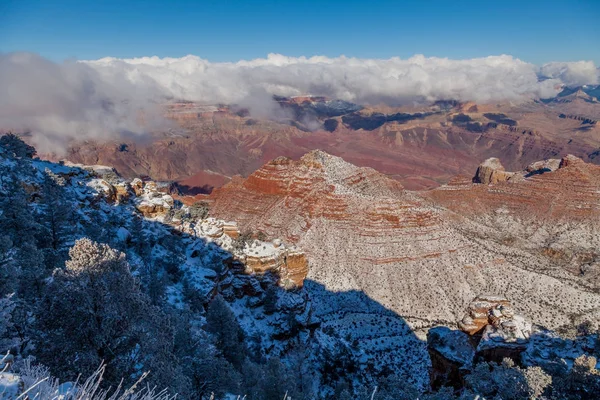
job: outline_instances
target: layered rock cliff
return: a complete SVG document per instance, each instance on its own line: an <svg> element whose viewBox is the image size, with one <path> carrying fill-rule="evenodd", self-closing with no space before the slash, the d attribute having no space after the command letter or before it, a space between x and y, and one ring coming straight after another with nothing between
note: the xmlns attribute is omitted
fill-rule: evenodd
<svg viewBox="0 0 600 400"><path fill-rule="evenodd" d="M296 243L306 251L311 267L307 278L334 292L360 291L400 316L414 332L439 324L451 325L459 321L468 303L480 293L498 293L512 299L522 313L536 316L537 322L553 329L570 323L572 316L585 314L592 318L599 315L600 299L599 288L569 266L582 265L580 259L590 263L597 262L600 192L597 167L571 157L563 159L561 168L546 173L544 163L532 167L537 173L519 173L520 179L486 185L474 184L467 178L428 192L406 192L398 183L371 169L356 167L336 157L316 150L297 161L281 158L267 164L246 179L238 178L212 194L214 214L234 217L242 227L250 226ZM352 330L352 320L357 314L366 315L373 311L340 303L324 296L309 283L307 287L325 324L331 324L342 332ZM384 341L403 335L378 333ZM557 265L553 256L555 250L566 261ZM408 355L396 354L404 362ZM426 361L414 368L426 368Z"/></svg>

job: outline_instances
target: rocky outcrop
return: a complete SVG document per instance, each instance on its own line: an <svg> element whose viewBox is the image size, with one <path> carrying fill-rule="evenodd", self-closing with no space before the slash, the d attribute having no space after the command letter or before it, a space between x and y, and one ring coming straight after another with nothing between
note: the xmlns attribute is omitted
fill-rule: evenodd
<svg viewBox="0 0 600 400"><path fill-rule="evenodd" d="M273 273L277 278L278 284L286 289L301 288L309 270L307 257L304 252L295 246L283 243L280 239L268 241L253 239L245 243L240 243L236 241L240 234L239 228L235 222L229 222L213 218L208 218L198 221L175 224L176 228L195 237L202 238L208 242L214 243L224 250L231 253L240 266L240 272L249 275L263 275L267 273Z"/></svg>
<svg viewBox="0 0 600 400"><path fill-rule="evenodd" d="M486 295L480 295L469 304L466 314L459 323L460 330L453 330L446 327L437 327L430 329L427 335L427 345L431 361L430 380L432 389L438 389L442 386L452 386L458 389L464 386L464 379L472 370L473 366L476 362L485 361L500 363L506 358L510 358L521 365L521 355L527 349L532 330L532 324L521 315L515 314L509 301L502 296Z"/></svg>
<svg viewBox="0 0 600 400"><path fill-rule="evenodd" d="M493 318L493 310L498 310L501 314L503 309L510 310L510 304L506 298L500 296L484 295L478 297L470 303L467 313L459 323L460 329L470 335L473 335L482 332L484 328L491 324L491 318Z"/></svg>
<svg viewBox="0 0 600 400"><path fill-rule="evenodd" d="M236 222L207 218L202 220L181 222L172 212L176 206L172 196L163 192L155 182L151 181L145 182L138 178L134 179L129 183L121 179L112 184L102 179L96 178L89 181L88 185L92 187L108 201L112 203L124 203L129 201L146 218L155 219L170 224L178 230L198 238L202 238L219 246L226 252L232 253L234 260L242 265L242 271L247 274L254 275L262 275L268 272L276 274L280 285L288 289L302 287L308 272L308 262L305 253L295 246L286 244L279 239L268 241L253 240L240 246L233 243L240 237L240 231Z"/></svg>
<svg viewBox="0 0 600 400"><path fill-rule="evenodd" d="M477 341L476 358L488 361L500 362L505 358L511 358L519 363L521 353L527 348L527 344L532 332L532 324L522 316L515 313L512 306L506 298L499 296L482 295L477 297L469 306L467 313L459 323L460 330L472 336L477 334Z"/></svg>
<svg viewBox="0 0 600 400"><path fill-rule="evenodd" d="M479 296L471 302L464 317L459 323L459 331L441 326L430 329L427 336L428 350L431 362L430 381L433 389L438 389L442 386L452 386L457 389L464 387L466 377L478 362L502 363L506 358L510 358L514 363L523 367L537 366L555 375L563 374L594 352L595 335L580 332L575 336L576 326L567 327L564 336L540 326L533 324L521 315L515 313L509 301L505 297L485 295ZM587 326L593 331L597 324L588 319ZM594 359L592 369L595 365Z"/></svg>
<svg viewBox="0 0 600 400"><path fill-rule="evenodd" d="M152 182L147 182L141 194L134 199L135 205L138 211L142 213L147 218L162 218L166 216L168 212L174 207L174 201L172 196L158 192Z"/></svg>
<svg viewBox="0 0 600 400"><path fill-rule="evenodd" d="M515 173L507 172L500 162L499 158L490 158L480 164L473 179L473 183L490 184L495 184L495 183L507 181L513 177Z"/></svg>
<svg viewBox="0 0 600 400"><path fill-rule="evenodd" d="M583 166L585 165L584 161L580 158L570 154L561 159L560 161L559 168L564 168L572 166Z"/></svg>
<svg viewBox="0 0 600 400"><path fill-rule="evenodd" d="M479 168L475 179L490 183L495 180L497 184L487 185L471 185L464 180L460 182L455 181L450 185L425 193L437 203L463 215L470 215L480 220L490 215L503 213L516 216L530 222L534 219L541 223L550 220L577 221L588 229L593 229L600 216L600 210L597 206L600 200L600 193L597 189L600 185L600 167L585 162L581 159L569 154L561 159L550 159L530 164L525 170L511 173L510 181L516 184L501 184L501 179L490 178L498 168ZM502 164L494 162L490 165L497 167ZM502 179L506 176L501 174Z"/></svg>

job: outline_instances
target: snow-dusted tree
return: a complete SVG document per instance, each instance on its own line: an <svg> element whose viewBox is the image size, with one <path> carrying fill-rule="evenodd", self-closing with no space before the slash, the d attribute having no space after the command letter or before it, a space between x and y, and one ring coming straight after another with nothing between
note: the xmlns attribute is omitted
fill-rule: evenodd
<svg viewBox="0 0 600 400"><path fill-rule="evenodd" d="M296 377L292 376L289 371L279 359L275 357L271 357L266 364L262 366L261 375L257 389L251 398L257 398L269 400L276 400L283 399L286 395L291 398L296 398Z"/></svg>
<svg viewBox="0 0 600 400"><path fill-rule="evenodd" d="M15 308L15 304L10 297L4 297L0 299L0 354L4 355L16 345L18 344L18 340L14 332L14 325L12 319L12 313Z"/></svg>
<svg viewBox="0 0 600 400"><path fill-rule="evenodd" d="M158 311L149 308L147 297L142 294L130 272L125 256L106 245L95 243L86 238L77 241L69 252L70 257L64 270L55 270L52 280L41 303L38 319L42 335L38 343L39 356L61 379L74 379L78 373L91 374L103 360L107 367L106 379L117 378L134 372L135 363L144 358L140 350L151 335L155 334L144 321L150 318L149 313Z"/></svg>
<svg viewBox="0 0 600 400"><path fill-rule="evenodd" d="M107 227L105 214L96 209L90 209L86 214L79 222L81 223L85 236L96 242L101 243L107 243L109 240L109 231Z"/></svg>
<svg viewBox="0 0 600 400"><path fill-rule="evenodd" d="M26 240L22 242L20 246L16 250L15 259L20 271L19 280L17 291L19 295L26 299L37 301L41 293L43 286L43 279L47 276L44 264L44 253L37 247L33 241Z"/></svg>
<svg viewBox="0 0 600 400"><path fill-rule="evenodd" d="M9 176L4 178L2 190L0 193L0 223L0 232L9 237L16 246L24 240L31 240L35 239L40 230L29 204L28 196L23 187L19 178L13 170Z"/></svg>
<svg viewBox="0 0 600 400"><path fill-rule="evenodd" d="M173 310L169 313L175 336L173 352L178 361L178 365L182 367L182 372L189 381L193 395L185 398L209 399L212 393L219 399L226 393L239 393L239 387L240 375L231 364L224 359L222 355L215 347L211 336L197 325L197 314L187 310Z"/></svg>
<svg viewBox="0 0 600 400"><path fill-rule="evenodd" d="M190 360L188 373L190 374L192 381L194 390L197 398L208 398L213 394L218 398L222 397L225 393L236 393L241 390L240 383L241 378L239 372L226 360L207 342L201 342L195 349Z"/></svg>
<svg viewBox="0 0 600 400"><path fill-rule="evenodd" d="M144 224L144 219L140 216L133 215L131 219L129 224L128 229L131 235L133 245L133 249L141 258L145 263L149 262L151 254L152 249Z"/></svg>
<svg viewBox="0 0 600 400"><path fill-rule="evenodd" d="M63 264L66 258L68 247L68 243L73 240L73 232L76 225L75 220L75 211L70 203L67 199L64 192L64 178L57 175L46 169L42 183L40 193L39 207L40 213L40 222L44 228L42 245L44 249L46 267L51 270L57 268Z"/></svg>
<svg viewBox="0 0 600 400"><path fill-rule="evenodd" d="M205 219L209 213L209 208L208 203L203 201L199 201L189 206L188 214L189 212L189 218L194 221Z"/></svg>
<svg viewBox="0 0 600 400"><path fill-rule="evenodd" d="M597 361L595 357L591 356L582 355L574 361L573 366L568 373L557 377L553 381L552 393L554 398L565 399L590 400L597 399L600 392L600 370L596 369Z"/></svg>
<svg viewBox="0 0 600 400"><path fill-rule="evenodd" d="M237 251L242 251L245 247L247 243L249 243L252 239L252 232L248 231L244 232L242 232L238 237L233 240L232 245L233 249Z"/></svg>
<svg viewBox="0 0 600 400"><path fill-rule="evenodd" d="M7 133L7 134L0 136L0 146L11 156L19 158L31 158L35 156L36 152L35 148L25 143L19 136L12 133Z"/></svg>
<svg viewBox="0 0 600 400"><path fill-rule="evenodd" d="M537 366L532 366L524 370L524 375L528 386L530 398L534 399L538 399L542 398L542 395L549 391L551 387L552 381L551 376L546 373L541 367Z"/></svg>
<svg viewBox="0 0 600 400"><path fill-rule="evenodd" d="M38 247L38 239L42 230L31 210L27 194L21 185L18 177L13 171L9 177L3 181L2 191L0 195L0 230L3 236L3 244L0 248L3 254L2 258L5 269L0 276L3 280L0 284L4 289L3 295L15 290L27 296L38 293L44 271L43 256Z"/></svg>
<svg viewBox="0 0 600 400"><path fill-rule="evenodd" d="M238 369L240 368L246 357L246 349L244 339L244 334L234 314L221 295L217 295L210 303L206 315L206 330L213 334L217 348L222 352L224 357L228 361Z"/></svg>
<svg viewBox="0 0 600 400"><path fill-rule="evenodd" d="M8 235L0 235L0 296L6 295L15 291L17 286L17 279L19 275L19 271L15 261L15 251L12 241Z"/></svg>
<svg viewBox="0 0 600 400"><path fill-rule="evenodd" d="M495 396L502 399L511 400L529 399L529 387L525 376L520 368L516 366L512 360L507 358L500 364L482 362L477 364L472 373L466 377L467 384L473 391L479 395L492 398Z"/></svg>

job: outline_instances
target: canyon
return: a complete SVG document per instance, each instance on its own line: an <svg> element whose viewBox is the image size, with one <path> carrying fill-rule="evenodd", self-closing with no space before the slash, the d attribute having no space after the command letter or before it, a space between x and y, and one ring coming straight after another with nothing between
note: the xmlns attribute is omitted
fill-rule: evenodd
<svg viewBox="0 0 600 400"><path fill-rule="evenodd" d="M247 176L270 160L279 156L297 158L314 149L320 149L360 166L371 167L402 183L407 188L413 190L434 188L446 183L457 174L471 174L481 161L490 157L500 157L507 168L519 171L534 161L573 154L591 163L599 163L600 127L596 122L600 117L600 102L583 92L544 101L530 101L522 103L482 104L439 101L435 103L395 107L385 106L366 106L315 96L286 97L275 96L270 111L252 116L247 109L233 105L203 105L190 102L173 102L164 105L164 115L170 122L171 128L153 131L142 140L72 142L64 155L45 155L53 159L65 158L76 163L112 165L125 177L148 176L157 181L177 181L181 191L190 194L206 194L216 187L220 187L235 175Z"/></svg>
<svg viewBox="0 0 600 400"><path fill-rule="evenodd" d="M475 177L458 176L445 185L429 191L407 191L400 183L370 168L359 167L321 151L313 151L296 160L279 157L268 163L247 178L236 178L209 196L212 214L235 219L242 229L258 230L270 237L279 237L296 244L305 251L310 265L305 286L313 303L314 315L341 334L349 334L360 349L389 367L407 376L425 376L429 363L425 348L425 332L436 326L456 326L472 300L483 293L499 294L509 299L517 311L531 317L539 325L555 331L587 322L597 325L600 315L600 251L600 167L571 156L532 163L524 171L507 172L498 159L482 163ZM388 330L390 311L393 319L407 325L406 329ZM359 300L361 293L384 308L380 311ZM369 326L367 331L355 329L357 322Z"/></svg>

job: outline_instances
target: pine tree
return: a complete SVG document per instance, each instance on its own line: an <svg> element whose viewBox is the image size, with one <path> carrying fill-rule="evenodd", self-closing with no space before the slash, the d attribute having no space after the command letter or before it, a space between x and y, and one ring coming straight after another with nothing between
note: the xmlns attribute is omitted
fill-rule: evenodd
<svg viewBox="0 0 600 400"><path fill-rule="evenodd" d="M4 297L0 299L0 354L4 355L18 343L18 340L14 331L14 325L12 319L12 313L15 308L15 304L10 297Z"/></svg>
<svg viewBox="0 0 600 400"><path fill-rule="evenodd" d="M246 357L246 350L243 332L233 312L221 296L217 295L210 303L207 311L206 320L206 330L214 335L216 342L216 347L222 352L225 359L238 369L240 368Z"/></svg>
<svg viewBox="0 0 600 400"><path fill-rule="evenodd" d="M0 194L0 230L3 234L3 244L0 248L2 252L3 268L1 287L4 287L4 295L15 290L26 296L38 295L41 284L41 280L44 276L44 261L42 253L38 249L38 245L43 229L36 219L29 204L29 198L14 171L3 182L3 190Z"/></svg>
<svg viewBox="0 0 600 400"><path fill-rule="evenodd" d="M106 245L98 244L88 239L82 239L77 241L69 253L70 257L64 270L55 270L52 283L48 287L40 307L38 327L43 334L38 340L44 344L38 347L41 360L52 369L55 374L64 379L74 379L78 373L88 374L93 372L103 360L107 365L107 380L131 373L136 359L131 357L151 336L156 334L143 322L158 310L150 309L147 298L143 296L130 272L125 256Z"/></svg>
<svg viewBox="0 0 600 400"><path fill-rule="evenodd" d="M66 198L63 187L65 183L63 178L52 173L50 170L46 169L40 191L41 195L39 203L40 215L40 221L44 229L44 239L43 243L45 260L47 268L51 270L60 267L65 261L68 249L67 245L73 238L73 230L76 225L74 216L75 212L73 208Z"/></svg>
<svg viewBox="0 0 600 400"><path fill-rule="evenodd" d="M10 156L18 158L27 158L31 159L35 156L36 152L35 148L25 143L19 136L12 133L8 133L0 137L0 147L6 150L6 151Z"/></svg>
<svg viewBox="0 0 600 400"><path fill-rule="evenodd" d="M0 296L4 296L14 292L17 286L17 277L20 275L15 258L15 250L12 241L8 235L2 235L0 238Z"/></svg>
<svg viewBox="0 0 600 400"><path fill-rule="evenodd" d="M2 190L0 193L0 223L0 232L7 236L13 243L18 244L25 240L34 240L40 232L40 228L35 219L29 204L29 197L20 183L20 180L14 171L11 171L8 177L4 177Z"/></svg>
<svg viewBox="0 0 600 400"><path fill-rule="evenodd" d="M148 236L144 226L144 219L141 217L133 215L131 219L128 228L132 238L133 246L134 251L140 256L145 263L149 262L151 254L152 249L150 245Z"/></svg>
<svg viewBox="0 0 600 400"><path fill-rule="evenodd" d="M267 362L263 369L263 377L261 380L261 399L274 400L283 399L286 395L291 398L295 398L296 388L296 382L290 375L286 367L282 364L280 360L272 356Z"/></svg>

